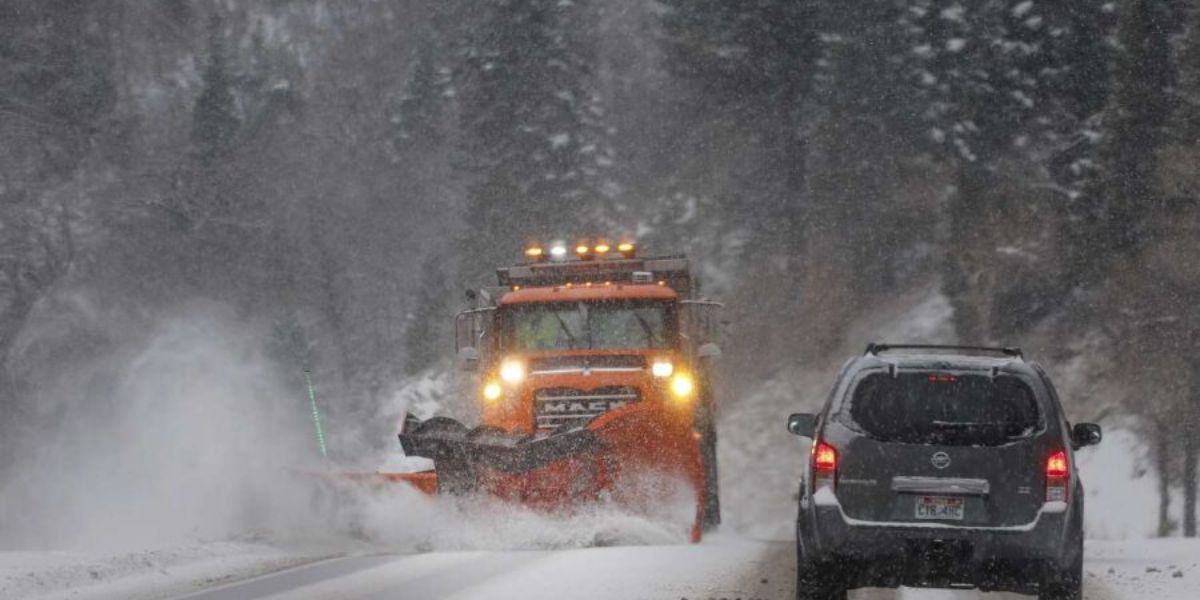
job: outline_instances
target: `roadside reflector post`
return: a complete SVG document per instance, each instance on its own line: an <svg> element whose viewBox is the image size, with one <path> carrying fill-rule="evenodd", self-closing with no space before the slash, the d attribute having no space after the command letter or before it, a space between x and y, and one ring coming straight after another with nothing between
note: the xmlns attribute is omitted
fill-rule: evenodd
<svg viewBox="0 0 1200 600"><path fill-rule="evenodd" d="M311 380L310 371L307 367L304 371L305 381L309 397L311 409L311 416L314 424L315 434L319 450L323 458L328 458L326 444L321 421L319 409L315 399L315 389Z"/></svg>

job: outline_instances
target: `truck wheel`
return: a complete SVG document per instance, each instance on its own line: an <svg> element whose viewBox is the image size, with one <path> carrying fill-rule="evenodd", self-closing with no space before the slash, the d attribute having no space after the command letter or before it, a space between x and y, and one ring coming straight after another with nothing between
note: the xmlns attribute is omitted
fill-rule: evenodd
<svg viewBox="0 0 1200 600"><path fill-rule="evenodd" d="M1039 600L1082 600L1082 560L1080 564L1061 573L1051 581L1046 582L1040 587L1038 595Z"/></svg>
<svg viewBox="0 0 1200 600"><path fill-rule="evenodd" d="M834 564L826 562L816 562L800 559L798 567L798 573L796 585L796 600L848 600L848 591L841 572Z"/></svg>
<svg viewBox="0 0 1200 600"><path fill-rule="evenodd" d="M721 522L716 444L717 440L715 428L710 425L703 430L701 438L701 455L704 471L704 516L701 528L706 532L716 528Z"/></svg>
<svg viewBox="0 0 1200 600"><path fill-rule="evenodd" d="M1074 531L1070 542L1078 548L1075 559L1067 569L1059 570L1054 565L1049 569L1039 589L1038 600L1082 600L1083 560L1083 537L1082 528L1080 527Z"/></svg>

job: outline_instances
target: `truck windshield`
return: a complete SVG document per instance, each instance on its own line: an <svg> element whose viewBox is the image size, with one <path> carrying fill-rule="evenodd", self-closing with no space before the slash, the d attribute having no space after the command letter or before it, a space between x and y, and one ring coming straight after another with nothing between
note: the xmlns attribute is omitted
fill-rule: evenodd
<svg viewBox="0 0 1200 600"><path fill-rule="evenodd" d="M507 309L505 319L506 327L505 346L515 351L535 351L585 349L669 348L670 304L663 302L631 301L599 301L568 303L535 303L514 305Z"/></svg>

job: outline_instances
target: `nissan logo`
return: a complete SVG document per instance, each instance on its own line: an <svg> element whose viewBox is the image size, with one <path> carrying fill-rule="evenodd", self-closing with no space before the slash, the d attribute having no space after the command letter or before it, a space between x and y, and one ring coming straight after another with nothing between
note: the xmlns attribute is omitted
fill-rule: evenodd
<svg viewBox="0 0 1200 600"><path fill-rule="evenodd" d="M931 464L936 468L940 470L949 467L951 463L951 458L946 452L940 451L933 454L931 458Z"/></svg>

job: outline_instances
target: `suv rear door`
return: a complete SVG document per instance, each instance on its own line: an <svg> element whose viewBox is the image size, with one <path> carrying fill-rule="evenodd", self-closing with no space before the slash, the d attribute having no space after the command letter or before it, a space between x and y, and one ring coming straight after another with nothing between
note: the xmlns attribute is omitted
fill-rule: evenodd
<svg viewBox="0 0 1200 600"><path fill-rule="evenodd" d="M982 372L948 372L872 370L858 376L826 431L838 453L836 494L847 515L861 520L895 522L935 522L967 526L1000 526L1025 524L1033 520L1044 501L1044 462L1050 451L1045 441L1046 418L1033 387L1019 376ZM837 435L828 429L841 428Z"/></svg>

